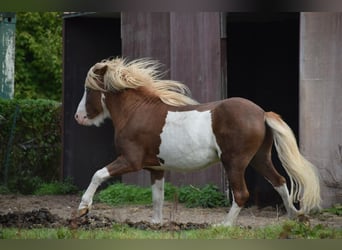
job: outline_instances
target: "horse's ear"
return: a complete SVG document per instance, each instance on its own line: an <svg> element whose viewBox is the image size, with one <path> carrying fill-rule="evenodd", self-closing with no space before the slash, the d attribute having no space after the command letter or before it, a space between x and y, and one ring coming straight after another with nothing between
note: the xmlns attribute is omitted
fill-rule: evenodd
<svg viewBox="0 0 342 250"><path fill-rule="evenodd" d="M95 65L93 71L96 74L102 76L106 73L108 66L103 64L104 63L98 63L96 64Z"/></svg>

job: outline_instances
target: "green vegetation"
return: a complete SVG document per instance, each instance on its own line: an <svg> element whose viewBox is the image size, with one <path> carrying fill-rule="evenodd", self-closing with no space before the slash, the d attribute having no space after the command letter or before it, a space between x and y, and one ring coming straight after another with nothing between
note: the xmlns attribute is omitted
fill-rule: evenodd
<svg viewBox="0 0 342 250"><path fill-rule="evenodd" d="M329 228L321 224L315 225L317 226L312 226L311 227L309 223L302 223L294 221L289 221L283 224L282 229L279 235L280 239L281 238L287 239L285 238L294 239L334 239L338 238L341 239L342 237L342 229L335 229Z"/></svg>
<svg viewBox="0 0 342 250"><path fill-rule="evenodd" d="M121 183L117 183L107 187L107 188L101 191L97 194L96 199L100 201L111 205L130 204L151 204L151 188L140 188L136 186L130 185L126 185Z"/></svg>
<svg viewBox="0 0 342 250"><path fill-rule="evenodd" d="M342 216L342 205L340 204L336 204L332 207L324 210L324 211L334 214L339 215L337 216Z"/></svg>
<svg viewBox="0 0 342 250"><path fill-rule="evenodd" d="M197 188L190 185L191 186L185 186L179 189L179 202L184 203L188 207L198 207L209 208L220 207L229 206L228 201L224 194L220 192L217 186L210 184L209 184L201 188Z"/></svg>
<svg viewBox="0 0 342 250"><path fill-rule="evenodd" d="M61 130L60 125L61 121L61 107L60 103L49 100L6 100L0 99L0 109L2 118L0 126L0 140L1 144L0 151L0 184L6 188L1 188L2 192L6 190L16 193L29 194L38 188L41 183L59 180L60 175L61 143Z"/></svg>
<svg viewBox="0 0 342 250"><path fill-rule="evenodd" d="M219 191L215 185L208 184L200 189L192 186L176 187L169 183L165 183L165 200L172 201L178 200L176 201L183 203L188 207L201 207L208 208L228 206L228 202L223 193ZM152 194L151 187L144 188L132 185L128 185L120 183L116 183L99 192L96 196L97 200L111 205L134 204L151 204L152 200L151 198Z"/></svg>
<svg viewBox="0 0 342 250"><path fill-rule="evenodd" d="M73 184L71 179L69 178L62 182L55 181L48 183L43 183L40 185L38 187L33 193L36 195L60 195L76 193L78 191L77 187Z"/></svg>
<svg viewBox="0 0 342 250"><path fill-rule="evenodd" d="M42 183L54 182L60 179L61 139L61 107L60 103L62 90L62 14L57 12L16 12L16 23L15 74L15 100L0 100L0 193L14 193L31 194L40 187Z"/></svg>
<svg viewBox="0 0 342 250"><path fill-rule="evenodd" d="M61 13L55 12L18 12L16 15L16 33L15 64L15 98L41 98L61 101L62 85L62 20Z"/></svg>
<svg viewBox="0 0 342 250"><path fill-rule="evenodd" d="M64 227L56 229L29 229L7 228L0 229L0 238L5 239L342 239L342 230L329 228L319 225L312 227L293 221L288 221L279 225L271 225L266 227L260 228L222 227L212 227L205 229L174 231L165 231L143 230L131 228L128 225L114 224L112 228L106 229L84 230L80 229L70 229Z"/></svg>

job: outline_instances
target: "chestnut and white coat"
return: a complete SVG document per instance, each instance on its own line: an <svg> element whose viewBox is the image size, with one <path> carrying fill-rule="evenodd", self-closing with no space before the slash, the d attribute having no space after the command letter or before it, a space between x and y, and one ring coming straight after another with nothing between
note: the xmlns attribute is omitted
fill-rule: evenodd
<svg viewBox="0 0 342 250"><path fill-rule="evenodd" d="M164 171L195 171L210 166L220 161L226 171L233 198L231 209L221 224L228 226L234 224L249 195L244 178L245 169L250 164L271 183L281 196L290 217L300 213L306 213L315 208L319 208L320 199L319 182L315 167L300 154L292 131L278 115L272 112L266 112L254 103L242 98L232 98L215 102L200 104L189 97L189 91L186 86L178 82L158 79L157 62L145 59L129 62L120 58L111 60L106 60L96 64L89 70L86 80L84 94L75 114L75 118L79 124L99 126L105 118L111 118L115 129L115 142L118 158L95 173L89 186L83 196L79 208L80 215L87 213L90 209L95 191L101 183L113 176L146 169L151 172L153 209L152 219L154 223L163 223L162 211L164 195ZM271 160L271 150L273 141L285 169L290 177L292 188L288 190L285 178L276 171ZM293 206L293 202L300 199L301 207L299 211Z"/></svg>

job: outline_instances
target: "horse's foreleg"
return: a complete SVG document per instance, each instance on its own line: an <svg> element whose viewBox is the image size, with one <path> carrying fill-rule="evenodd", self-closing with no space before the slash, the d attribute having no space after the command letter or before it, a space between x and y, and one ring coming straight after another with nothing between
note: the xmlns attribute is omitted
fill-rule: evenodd
<svg viewBox="0 0 342 250"><path fill-rule="evenodd" d="M78 209L79 211L79 216L82 216L88 213L91 207L94 195L98 187L105 181L114 176L120 175L122 174L139 170L139 166L136 164L129 163L124 157L120 156L114 161L105 167L97 171L93 176L91 182L88 187L82 198L81 202Z"/></svg>
<svg viewBox="0 0 342 250"><path fill-rule="evenodd" d="M107 167L105 167L95 172L89 185L85 193L83 194L81 202L78 209L79 211L79 216L82 216L88 213L93 201L93 197L98 187L106 180L110 178L110 175L108 170Z"/></svg>
<svg viewBox="0 0 342 250"><path fill-rule="evenodd" d="M163 221L163 217L162 213L164 197L164 171L151 170L151 176L152 192L153 210L152 219L152 223L161 224Z"/></svg>

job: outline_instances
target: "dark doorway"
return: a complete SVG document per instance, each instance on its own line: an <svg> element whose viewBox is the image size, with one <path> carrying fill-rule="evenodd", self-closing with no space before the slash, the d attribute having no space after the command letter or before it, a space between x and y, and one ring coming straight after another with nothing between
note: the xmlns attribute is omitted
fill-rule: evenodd
<svg viewBox="0 0 342 250"><path fill-rule="evenodd" d="M101 127L86 127L77 124L74 118L75 111L82 96L84 91L84 81L89 68L97 62L110 57L121 55L121 28L120 17L105 16L76 14L76 16L68 16L64 18L63 46L64 50L63 94L63 177L72 177L75 184L82 189L87 186L96 170L105 166L115 159L114 142L114 131L111 121L107 120Z"/></svg>
<svg viewBox="0 0 342 250"><path fill-rule="evenodd" d="M227 15L227 62L228 66L227 75L228 79L227 96L229 97L238 96L247 98L253 101L262 107L265 111L273 111L280 114L293 130L298 139L298 114L299 110L298 101L299 67L299 13L277 13L273 14L251 13L233 13ZM280 198L273 189L271 185L256 173L251 167L246 172L247 184L251 195L250 202L261 207L268 205L274 205L281 202ZM273 161L281 174L286 175L279 162L277 157L273 157Z"/></svg>

